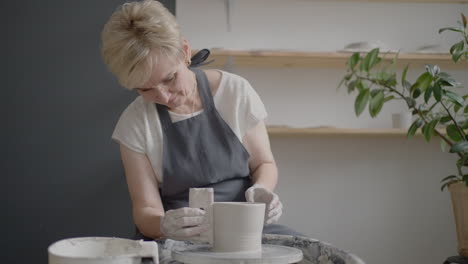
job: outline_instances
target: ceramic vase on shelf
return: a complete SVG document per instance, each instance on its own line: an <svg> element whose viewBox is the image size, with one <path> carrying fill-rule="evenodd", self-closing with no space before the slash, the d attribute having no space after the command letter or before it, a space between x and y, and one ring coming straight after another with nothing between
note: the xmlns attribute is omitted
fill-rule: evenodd
<svg viewBox="0 0 468 264"><path fill-rule="evenodd" d="M449 190L451 194L452 203L453 207L456 227L458 244L458 253L462 256L468 258L468 187L462 182L457 182L449 186Z"/></svg>

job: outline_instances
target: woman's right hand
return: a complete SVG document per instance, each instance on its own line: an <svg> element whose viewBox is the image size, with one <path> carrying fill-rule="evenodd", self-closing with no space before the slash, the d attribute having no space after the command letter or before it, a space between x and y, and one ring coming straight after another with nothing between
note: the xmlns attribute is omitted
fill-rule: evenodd
<svg viewBox="0 0 468 264"><path fill-rule="evenodd" d="M205 211L198 208L183 207L178 209L172 210L168 210L162 218L160 222L160 229L163 235L168 238L176 240L186 240L197 241L201 240L200 238L200 234L209 230L209 224L205 217Z"/></svg>

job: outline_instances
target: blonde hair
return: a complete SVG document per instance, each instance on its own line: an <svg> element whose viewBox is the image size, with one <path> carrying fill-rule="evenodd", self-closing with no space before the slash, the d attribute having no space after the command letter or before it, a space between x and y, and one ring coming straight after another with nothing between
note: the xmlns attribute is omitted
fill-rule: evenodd
<svg viewBox="0 0 468 264"><path fill-rule="evenodd" d="M153 67L160 56L164 56L175 61L179 59L183 59L183 45L179 27L174 17L160 2L152 0L146 0L142 1L129 2L119 6L106 23L101 34L101 42L102 40L101 52L103 59L108 68L118 79L119 83L127 89L131 89L142 85L148 81L153 71Z"/></svg>

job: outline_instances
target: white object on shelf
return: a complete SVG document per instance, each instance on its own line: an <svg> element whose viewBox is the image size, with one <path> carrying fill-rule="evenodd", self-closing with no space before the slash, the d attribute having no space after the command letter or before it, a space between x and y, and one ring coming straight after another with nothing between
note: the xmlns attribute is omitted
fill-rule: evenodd
<svg viewBox="0 0 468 264"><path fill-rule="evenodd" d="M367 41L357 42L351 43L345 46L344 49L337 51L340 52L369 52L377 47L381 53L396 53L399 51L396 49L390 49L387 45L382 42L377 40L378 41Z"/></svg>
<svg viewBox="0 0 468 264"><path fill-rule="evenodd" d="M416 49L415 53L422 54L449 54L448 49L446 49L439 45L424 45L422 46L421 46Z"/></svg>
<svg viewBox="0 0 468 264"><path fill-rule="evenodd" d="M393 113L392 116L392 127L395 128L407 129L411 126L412 122L412 113L410 112L401 112L397 113Z"/></svg>

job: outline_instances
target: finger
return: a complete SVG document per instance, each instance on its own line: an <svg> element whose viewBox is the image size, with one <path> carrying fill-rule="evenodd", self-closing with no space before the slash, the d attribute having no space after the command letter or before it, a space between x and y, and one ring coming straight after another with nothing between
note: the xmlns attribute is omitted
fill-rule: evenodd
<svg viewBox="0 0 468 264"><path fill-rule="evenodd" d="M266 224L270 224L270 223L278 221L280 217L282 214L282 205L281 202L277 208L275 208L269 212L266 218Z"/></svg>
<svg viewBox="0 0 468 264"><path fill-rule="evenodd" d="M267 216L269 217L267 218L270 218L282 213L282 207L280 206L277 207L269 211Z"/></svg>
<svg viewBox="0 0 468 264"><path fill-rule="evenodd" d="M268 205L268 209L270 210L274 209L274 208L279 206L281 203L279 199L278 195L275 195L275 193L271 199L270 203Z"/></svg>
<svg viewBox="0 0 468 264"><path fill-rule="evenodd" d="M200 209L201 208L194 208L184 207L182 208L177 209L173 210L170 210L166 212L166 216L172 219L175 219L188 216L201 216L205 215L205 211Z"/></svg>
<svg viewBox="0 0 468 264"><path fill-rule="evenodd" d="M279 219L280 217L280 215L275 215L277 216L268 219L266 223L267 225L270 224L276 223Z"/></svg>
<svg viewBox="0 0 468 264"><path fill-rule="evenodd" d="M193 216L191 217L184 217L178 218L173 220L174 224L174 226L176 226L180 228L194 226L200 225L205 222L205 217L203 216Z"/></svg>
<svg viewBox="0 0 468 264"><path fill-rule="evenodd" d="M174 236L179 237L185 237L187 238L195 236L200 234L209 230L209 225L201 225L197 226L179 229L175 232L174 231Z"/></svg>
<svg viewBox="0 0 468 264"><path fill-rule="evenodd" d="M197 235L193 236L185 238L185 240L187 240L195 242L199 242L203 241L202 236L200 235Z"/></svg>
<svg viewBox="0 0 468 264"><path fill-rule="evenodd" d="M254 202L254 190L250 189L248 189L245 194L246 200L248 202Z"/></svg>

